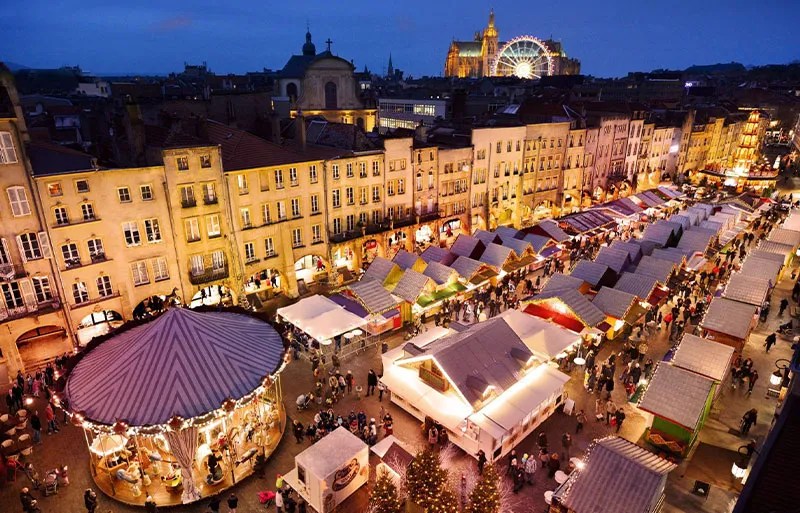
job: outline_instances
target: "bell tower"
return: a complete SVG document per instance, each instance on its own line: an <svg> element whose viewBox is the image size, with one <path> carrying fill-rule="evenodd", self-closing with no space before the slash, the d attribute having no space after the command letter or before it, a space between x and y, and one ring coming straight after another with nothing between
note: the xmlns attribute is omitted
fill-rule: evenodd
<svg viewBox="0 0 800 513"><path fill-rule="evenodd" d="M482 49L481 53L482 59L482 68L480 71L480 76L489 76L491 72L491 64L496 57L498 49L498 33L495 24L495 18L493 10L490 10L488 24L482 35Z"/></svg>

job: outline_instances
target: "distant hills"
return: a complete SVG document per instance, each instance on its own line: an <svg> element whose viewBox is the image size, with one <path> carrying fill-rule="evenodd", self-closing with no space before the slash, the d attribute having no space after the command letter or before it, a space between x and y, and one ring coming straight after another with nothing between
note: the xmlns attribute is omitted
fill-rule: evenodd
<svg viewBox="0 0 800 513"><path fill-rule="evenodd" d="M694 65L689 67L684 70L685 73L694 74L742 74L747 72L747 68L743 64L736 62L732 62L730 63L721 63L705 65Z"/></svg>
<svg viewBox="0 0 800 513"><path fill-rule="evenodd" d="M10 71L15 72L20 70L31 69L30 67L18 63L6 61L0 61L1 62L2 62L8 67Z"/></svg>

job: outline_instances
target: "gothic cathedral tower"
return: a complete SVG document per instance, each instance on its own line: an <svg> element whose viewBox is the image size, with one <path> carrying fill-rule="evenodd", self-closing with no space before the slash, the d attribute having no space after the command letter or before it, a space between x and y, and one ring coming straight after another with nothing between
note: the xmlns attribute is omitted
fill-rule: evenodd
<svg viewBox="0 0 800 513"><path fill-rule="evenodd" d="M493 9L490 11L488 25L483 32L481 53L482 59L482 68L480 72L481 76L491 76L491 65L496 57L498 50L498 33L495 25L495 21Z"/></svg>

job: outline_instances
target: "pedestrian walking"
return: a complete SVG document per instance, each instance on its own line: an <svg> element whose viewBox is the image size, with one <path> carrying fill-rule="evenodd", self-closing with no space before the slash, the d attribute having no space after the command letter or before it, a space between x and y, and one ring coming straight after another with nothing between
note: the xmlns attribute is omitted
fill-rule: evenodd
<svg viewBox="0 0 800 513"><path fill-rule="evenodd" d="M84 495L84 504L88 513L95 513L97 506L97 502L98 502L96 493L90 488L86 488Z"/></svg>
<svg viewBox="0 0 800 513"><path fill-rule="evenodd" d="M213 496L208 504L208 508L211 513L219 513L220 510L221 500L218 496Z"/></svg>
<svg viewBox="0 0 800 513"><path fill-rule="evenodd" d="M155 501L152 496L148 495L146 498L145 503L145 509L146 513L157 513L158 510L157 505Z"/></svg>
<svg viewBox="0 0 800 513"><path fill-rule="evenodd" d="M613 402L610 398L606 404L606 424L610 426L610 421L612 417L616 412L618 408L617 409L617 405Z"/></svg>
<svg viewBox="0 0 800 513"><path fill-rule="evenodd" d="M479 450L477 456L477 463L479 475L482 475L484 467L487 462L486 454L483 450Z"/></svg>
<svg viewBox="0 0 800 513"><path fill-rule="evenodd" d="M367 392L366 396L373 395L378 384L378 379L377 375L373 369L370 369L368 373L367 380L367 386L368 384Z"/></svg>
<svg viewBox="0 0 800 513"><path fill-rule="evenodd" d="M59 429L55 419L55 414L51 403L48 402L47 406L45 408L45 418L47 422L47 434L51 434L59 432Z"/></svg>
<svg viewBox="0 0 800 513"><path fill-rule="evenodd" d="M276 492L275 498L276 512L278 513L282 513L284 505L283 490L279 487Z"/></svg>
<svg viewBox="0 0 800 513"><path fill-rule="evenodd" d="M758 373L755 369L750 373L749 380L748 389L747 394L751 394L755 385L755 384L759 377Z"/></svg>
<svg viewBox="0 0 800 513"><path fill-rule="evenodd" d="M576 417L577 422L576 426L576 430L575 433L578 434L583 430L584 425L586 422L586 414L585 416L584 410L580 410Z"/></svg>
<svg viewBox="0 0 800 513"><path fill-rule="evenodd" d="M562 458L565 462L570 459L570 450L572 443L572 438L570 434L565 432L562 436L562 441L561 439L562 447Z"/></svg>
<svg viewBox="0 0 800 513"><path fill-rule="evenodd" d="M539 467L539 462L537 458L531 455L525 460L524 466L524 470L525 478L527 484L533 484L534 480L535 474Z"/></svg>
<svg viewBox="0 0 800 513"><path fill-rule="evenodd" d="M227 503L229 510L230 513L236 513L238 505L238 497L233 493L231 493L227 500Z"/></svg>
<svg viewBox="0 0 800 513"><path fill-rule="evenodd" d="M42 429L41 421L38 414L38 411L35 411L31 417L30 421L33 432L33 443L37 444L41 443L41 427Z"/></svg>
<svg viewBox="0 0 800 513"><path fill-rule="evenodd" d="M345 380L346 385L348 394L351 394L354 384L354 377L351 372L352 371L348 370L346 375Z"/></svg>
<svg viewBox="0 0 800 513"><path fill-rule="evenodd" d="M757 420L757 411L754 407L753 409L749 410L743 415L741 423L741 427L740 431L742 436L746 436L749 432L752 426L756 424Z"/></svg>
<svg viewBox="0 0 800 513"><path fill-rule="evenodd" d="M782 316L784 312L789 305L789 303L788 299L784 298L780 301L779 306L779 316Z"/></svg>
<svg viewBox="0 0 800 513"><path fill-rule="evenodd" d="M624 421L626 417L626 416L622 408L619 408L615 413L616 432L619 433L619 432Z"/></svg>
<svg viewBox="0 0 800 513"><path fill-rule="evenodd" d="M378 386L377 384L379 398L379 402L382 402L382 398L386 390L386 387L384 383L380 381L378 381Z"/></svg>
<svg viewBox="0 0 800 513"><path fill-rule="evenodd" d="M774 332L772 333L766 337L764 346L766 347L766 353L770 353L769 352L772 346L776 343L777 339L777 334Z"/></svg>

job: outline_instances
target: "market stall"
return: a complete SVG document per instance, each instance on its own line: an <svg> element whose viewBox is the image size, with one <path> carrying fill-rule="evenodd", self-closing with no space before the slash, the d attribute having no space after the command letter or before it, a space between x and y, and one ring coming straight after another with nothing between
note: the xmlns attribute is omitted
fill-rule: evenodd
<svg viewBox="0 0 800 513"><path fill-rule="evenodd" d="M292 324L320 344L323 348L330 347L334 339L338 338L347 333L357 330L363 330L367 324L367 320L350 312L331 299L320 295L315 295L302 299L294 304L277 309L277 316L281 319Z"/></svg>
<svg viewBox="0 0 800 513"><path fill-rule="evenodd" d="M478 260L491 266L496 269L510 272L518 268L518 259L512 248L494 243L489 243L486 247L483 253Z"/></svg>
<svg viewBox="0 0 800 513"><path fill-rule="evenodd" d="M425 270L427 264L419 255L407 251L401 248L397 253L392 260L401 270L413 269L414 271L421 272Z"/></svg>
<svg viewBox="0 0 800 513"><path fill-rule="evenodd" d="M596 328L604 332L608 329L605 314L584 296L575 290L563 289L540 294L525 301L526 305L523 311L528 314L552 321L577 333L583 333Z"/></svg>
<svg viewBox="0 0 800 513"><path fill-rule="evenodd" d="M607 287L602 287L592 299L592 303L606 315L606 321L610 326L606 334L609 339L614 339L625 332L626 328L634 325L645 315L647 308L635 295L625 292Z"/></svg>
<svg viewBox="0 0 800 513"><path fill-rule="evenodd" d="M615 249L609 246L605 246L600 248L594 260L595 263L606 265L616 273L617 277L627 268L631 265L631 261L628 251L620 248Z"/></svg>
<svg viewBox="0 0 800 513"><path fill-rule="evenodd" d="M635 295L641 300L653 305L659 305L667 296L670 290L659 284L657 279L653 276L637 273L624 272L613 288L625 292Z"/></svg>
<svg viewBox="0 0 800 513"><path fill-rule="evenodd" d="M618 274L607 265L600 263L587 260L579 260L575 265L570 272L570 276L580 279L588 283L596 290L603 286L612 286L617 282Z"/></svg>
<svg viewBox="0 0 800 513"><path fill-rule="evenodd" d="M732 273L732 274L722 293L722 297L732 300L753 305L757 307L761 307L767 298L771 289L770 283L768 279L752 276L741 272Z"/></svg>
<svg viewBox="0 0 800 513"><path fill-rule="evenodd" d="M558 272L551 275L547 280L540 292L543 293L548 293L554 291L567 289L572 290L576 290L583 294L589 293L591 289L591 285L580 278Z"/></svg>
<svg viewBox="0 0 800 513"><path fill-rule="evenodd" d="M734 348L737 353L741 353L753 327L756 323L757 307L751 304L734 301L726 298L718 297L711 301L705 314L699 325L706 338L728 345Z"/></svg>
<svg viewBox="0 0 800 513"><path fill-rule="evenodd" d="M279 444L286 423L280 380L280 372L287 361L280 336L268 323L243 314L219 312L203 313L176 307L143 324L125 327L83 355L67 377L64 393L69 402L71 422L83 428L89 450L91 475L99 489L116 500L133 505L143 505L147 495L152 496L159 506L187 503L220 493L251 474L256 455L269 456Z"/></svg>
<svg viewBox="0 0 800 513"><path fill-rule="evenodd" d="M480 286L486 282L498 276L500 270L490 265L468 257L460 256L449 266L458 273L462 282L465 286L474 288Z"/></svg>
<svg viewBox="0 0 800 513"><path fill-rule="evenodd" d="M695 373L714 381L716 385L714 398L716 398L722 390L721 384L725 381L733 363L734 349L730 346L699 337L691 334L685 334L672 357L670 363L675 366Z"/></svg>
<svg viewBox="0 0 800 513"><path fill-rule="evenodd" d="M392 294L402 299L408 303L408 307L401 309L404 321L410 321L415 317L420 315L423 310L422 306L417 303L421 296L434 294L438 287L432 278L408 268L403 274L403 276L394 288Z"/></svg>
<svg viewBox="0 0 800 513"><path fill-rule="evenodd" d="M377 335L391 330L398 329L402 326L401 301L388 292L378 281L371 279L363 279L345 287L340 294L331 297L334 301L339 302L336 296L345 298L356 304L361 308L350 311L367 320L366 331L372 335ZM349 304L342 302L344 307L349 309Z"/></svg>
<svg viewBox="0 0 800 513"><path fill-rule="evenodd" d="M403 271L399 266L390 260L382 257L376 257L368 266L361 279L371 279L375 280L381 284L390 288L394 286L402 278Z"/></svg>

